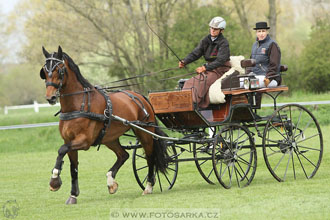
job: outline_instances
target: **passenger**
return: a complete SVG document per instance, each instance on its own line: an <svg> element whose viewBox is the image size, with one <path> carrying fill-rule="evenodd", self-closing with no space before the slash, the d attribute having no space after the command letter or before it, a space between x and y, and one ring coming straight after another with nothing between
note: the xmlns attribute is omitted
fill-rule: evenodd
<svg viewBox="0 0 330 220"><path fill-rule="evenodd" d="M281 84L281 76L279 75L280 71L281 52L279 47L277 43L273 40L272 40L268 34L268 29L271 27L268 27L267 22L258 22L253 30L256 30L256 41L252 47L251 58L256 60L256 66L250 70L255 73L259 79L260 87L275 87Z"/></svg>
<svg viewBox="0 0 330 220"><path fill-rule="evenodd" d="M229 44L225 37L223 36L223 32L226 27L226 21L221 17L215 17L209 22L210 34L202 39L197 47L181 61L179 63L179 67L182 68L186 65L197 60L202 56L204 56L204 58L208 63L201 66L196 69L197 75L186 81L183 87L183 90L192 89L193 95L193 101L201 108L206 108L209 104L209 97L208 92L211 85L226 72L230 69L230 55Z"/></svg>

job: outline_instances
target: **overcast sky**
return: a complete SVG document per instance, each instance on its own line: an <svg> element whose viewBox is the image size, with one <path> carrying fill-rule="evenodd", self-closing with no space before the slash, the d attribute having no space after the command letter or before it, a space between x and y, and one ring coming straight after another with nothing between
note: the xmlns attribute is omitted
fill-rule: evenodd
<svg viewBox="0 0 330 220"><path fill-rule="evenodd" d="M22 0L0 0L0 8L2 13L7 13L11 11L15 6L17 3L18 2Z"/></svg>

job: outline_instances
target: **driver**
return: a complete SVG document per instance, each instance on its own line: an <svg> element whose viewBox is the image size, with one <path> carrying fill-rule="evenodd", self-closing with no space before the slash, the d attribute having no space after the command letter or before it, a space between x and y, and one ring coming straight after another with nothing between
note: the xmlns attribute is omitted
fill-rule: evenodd
<svg viewBox="0 0 330 220"><path fill-rule="evenodd" d="M186 81L183 87L183 90L188 89L192 89L193 95L193 101L201 108L206 108L210 102L208 92L211 85L226 72L230 69L230 55L229 44L227 40L223 35L224 30L226 27L226 21L221 17L214 17L209 24L209 28L210 33L202 39L197 47L181 61L179 63L179 67L182 68L186 65L197 60L203 55L207 63L201 66L196 69L197 75Z"/></svg>

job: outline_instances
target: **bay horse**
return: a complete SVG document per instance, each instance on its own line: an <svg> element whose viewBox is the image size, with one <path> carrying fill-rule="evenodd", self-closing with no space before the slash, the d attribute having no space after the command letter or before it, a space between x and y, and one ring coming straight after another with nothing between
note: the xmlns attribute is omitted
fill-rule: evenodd
<svg viewBox="0 0 330 220"><path fill-rule="evenodd" d="M120 168L129 157L129 155L121 145L118 139L131 128L144 149L148 167L148 176L146 185L143 195L152 193L152 189L155 182L155 169L165 173L167 164L166 161L166 147L163 141L153 139L152 135L138 129L129 127L121 122L115 120L111 120L111 115L115 115L130 121L136 121L145 122L144 128L154 133L163 135L162 131L154 126L147 126L146 123L151 123L156 124L156 118L152 107L145 97L137 93L130 91L119 91L107 94L91 85L81 74L79 68L74 62L66 53L62 52L62 48L59 46L58 51L51 54L42 46L42 50L46 60L45 64L40 71L40 77L46 82L46 99L52 105L56 103L58 98L61 106L60 114L59 130L64 143L59 149L55 165L52 171L52 175L49 183L51 191L57 191L61 186L62 182L60 176L64 157L67 153L70 161L71 181L71 194L65 204L76 204L79 193L78 178L78 150L88 150L92 145L99 144L104 144L115 153L117 157L116 161L106 174L107 178L108 192L112 194L116 192L118 188L118 184L115 180L115 176Z"/></svg>

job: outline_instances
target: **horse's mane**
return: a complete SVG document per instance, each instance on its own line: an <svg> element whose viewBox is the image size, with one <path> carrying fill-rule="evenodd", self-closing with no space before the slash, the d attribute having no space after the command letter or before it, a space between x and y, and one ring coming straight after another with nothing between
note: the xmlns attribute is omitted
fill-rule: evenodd
<svg viewBox="0 0 330 220"><path fill-rule="evenodd" d="M88 82L88 80L84 78L80 72L80 70L78 66L78 65L75 64L73 60L72 60L70 56L63 52L63 59L68 61L69 68L74 72L78 80L82 85L85 88L93 88L93 86L92 84Z"/></svg>

